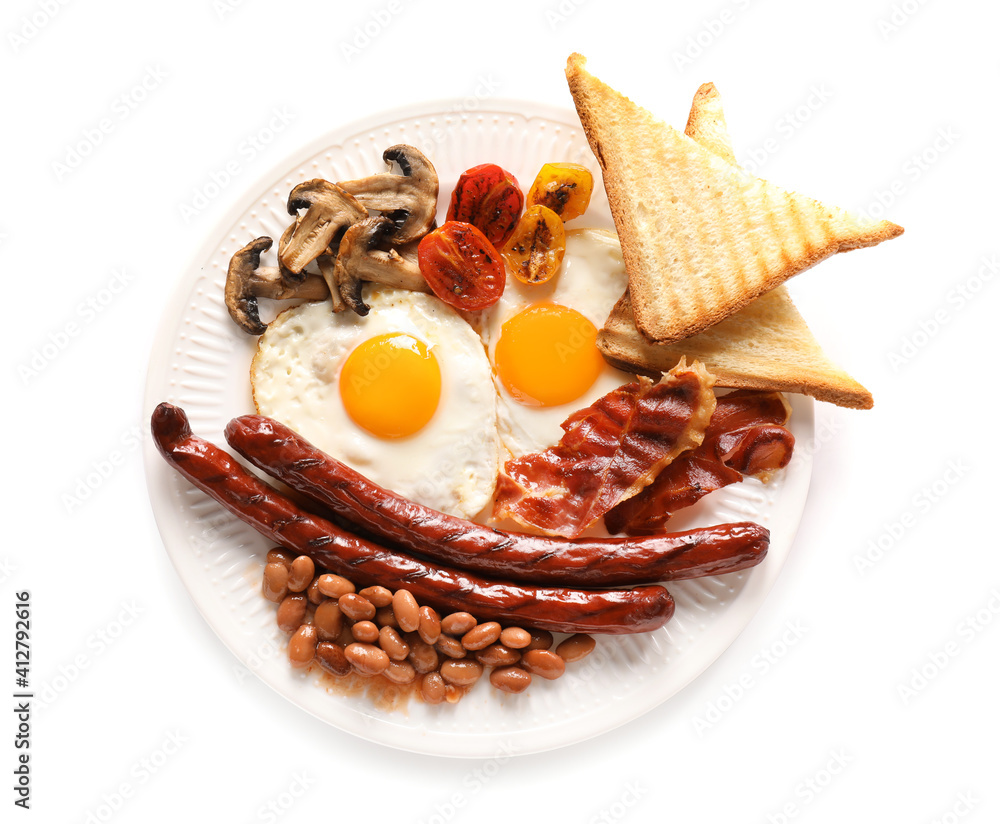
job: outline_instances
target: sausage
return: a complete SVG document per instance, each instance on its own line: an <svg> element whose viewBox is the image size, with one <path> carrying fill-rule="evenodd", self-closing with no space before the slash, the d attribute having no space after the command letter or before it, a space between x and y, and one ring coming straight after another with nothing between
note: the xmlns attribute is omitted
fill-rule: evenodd
<svg viewBox="0 0 1000 824"><path fill-rule="evenodd" d="M554 538L499 530L430 509L382 488L348 466L320 451L285 425L261 415L247 415L231 420L224 432L229 444L258 468L322 504L366 532L402 548L460 568L524 582L573 586L608 586L631 585L719 574L753 566L764 559L769 545L769 531L758 524L743 522L642 538Z"/></svg>
<svg viewBox="0 0 1000 824"><path fill-rule="evenodd" d="M440 565L424 562L351 534L323 518L305 510L249 472L223 450L193 435L186 416L181 408L162 402L152 413L151 428L155 445L170 465L200 489L266 537L293 552L310 556L317 565L349 578L358 586L380 585L409 590L418 601L444 612L468 610L480 620L522 625L555 632L623 634L656 630L672 616L675 602L662 586L646 586L623 590L590 590L530 586L483 578Z"/></svg>

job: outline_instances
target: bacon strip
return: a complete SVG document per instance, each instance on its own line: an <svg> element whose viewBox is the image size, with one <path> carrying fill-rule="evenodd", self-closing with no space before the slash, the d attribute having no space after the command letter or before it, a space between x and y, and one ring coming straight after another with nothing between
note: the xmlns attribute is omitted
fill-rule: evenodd
<svg viewBox="0 0 1000 824"><path fill-rule="evenodd" d="M507 517L547 533L574 538L618 504L641 491L675 456L700 445L715 406L714 380L699 362L689 367L683 361L655 385L647 377L613 391L585 409L576 412L561 425L565 433L558 445L507 462L498 482L494 516L500 518Z"/></svg>
<svg viewBox="0 0 1000 824"><path fill-rule="evenodd" d="M695 503L710 492L740 481L746 476L754 476L766 480L771 473L787 465L792 455L795 437L785 428L791 409L780 393L742 390L718 398L715 410L700 446L680 457L661 471L654 481L634 497L622 502L605 514L605 525L610 532L637 535L650 535L662 532L673 513Z"/></svg>

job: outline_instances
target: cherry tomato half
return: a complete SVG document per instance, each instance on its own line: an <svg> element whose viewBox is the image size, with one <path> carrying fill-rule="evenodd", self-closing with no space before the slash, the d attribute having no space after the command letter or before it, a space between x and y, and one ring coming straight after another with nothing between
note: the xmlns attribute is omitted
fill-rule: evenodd
<svg viewBox="0 0 1000 824"><path fill-rule="evenodd" d="M544 283L553 277L558 270L565 253L566 237L562 219L552 210L542 205L535 205L528 208L521 217L509 241L503 249L502 254L513 275L520 281L526 284Z"/></svg>
<svg viewBox="0 0 1000 824"><path fill-rule="evenodd" d="M566 221L582 215L588 207L593 189L593 176L587 168L579 164L569 163L548 163L543 166L529 190L527 200L529 205L540 204L552 209Z"/></svg>
<svg viewBox="0 0 1000 824"><path fill-rule="evenodd" d="M506 243L514 229L524 204L524 196L515 177L495 164L482 164L468 170L461 175L452 193L447 216L447 221L459 221L469 223L480 229L493 245L499 249Z"/></svg>
<svg viewBox="0 0 1000 824"><path fill-rule="evenodd" d="M427 235L420 241L418 248L418 262L420 270L433 293L443 301L458 309L471 311L488 308L498 301L504 290L506 275L502 259L485 235L473 225L458 221L448 221Z"/></svg>

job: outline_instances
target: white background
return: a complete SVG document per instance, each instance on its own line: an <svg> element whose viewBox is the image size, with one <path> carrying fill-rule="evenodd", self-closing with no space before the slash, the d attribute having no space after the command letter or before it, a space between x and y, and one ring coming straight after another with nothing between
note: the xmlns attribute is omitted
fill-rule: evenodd
<svg viewBox="0 0 1000 824"><path fill-rule="evenodd" d="M1 695L13 695L14 593L31 590L33 688L50 699L32 714L32 811L13 809L14 720L8 711L0 743L2 820L78 821L279 820L382 814L403 821L841 821L994 821L998 818L996 660L1000 637L1000 560L988 520L997 500L995 411L990 407L997 306L998 11L989 3L729 0L655 11L633 2L465 3L224 0L159 4L11 0L0 14L0 73L4 101L0 251L4 274L6 537L0 552ZM389 750L321 724L278 696L239 665L203 622L167 559L149 510L140 447L144 375L160 313L196 251L252 184L305 144L349 122L420 100L473 101L487 95L571 107L562 68L573 50L587 54L591 71L681 128L697 84L712 79L722 93L738 160L778 183L844 207L884 214L907 229L902 239L825 262L792 282L793 295L826 351L874 392L877 406L865 413L818 405L814 478L794 550L767 602L740 637L703 676L652 713L595 739L538 755L482 760L445 759Z"/></svg>

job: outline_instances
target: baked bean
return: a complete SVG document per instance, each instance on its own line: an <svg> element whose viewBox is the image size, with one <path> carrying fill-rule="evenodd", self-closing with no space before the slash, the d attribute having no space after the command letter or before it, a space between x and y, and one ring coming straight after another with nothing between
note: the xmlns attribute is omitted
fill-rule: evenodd
<svg viewBox="0 0 1000 824"><path fill-rule="evenodd" d="M374 620L379 627L390 627L398 630L399 625L394 612L392 606L386 606L376 610L376 614Z"/></svg>
<svg viewBox="0 0 1000 824"><path fill-rule="evenodd" d="M532 639L531 635L527 630L520 627L509 627L503 629L500 635L500 641L503 645L512 649L522 649L526 647L530 644Z"/></svg>
<svg viewBox="0 0 1000 824"><path fill-rule="evenodd" d="M596 643L595 639L587 634L577 633L563 640L556 648L556 652L564 661L568 663L577 661L585 657L592 652L595 647Z"/></svg>
<svg viewBox="0 0 1000 824"><path fill-rule="evenodd" d="M441 632L441 622L438 614L432 607L424 606L419 609L419 625L417 629L421 639L428 644L432 644L436 642L440 636Z"/></svg>
<svg viewBox="0 0 1000 824"><path fill-rule="evenodd" d="M417 674L414 667L406 661L391 661L383 674L389 681L398 684L407 684L412 683L415 679Z"/></svg>
<svg viewBox="0 0 1000 824"><path fill-rule="evenodd" d="M424 674L421 680L420 690L421 696L426 703L433 704L439 704L444 700L446 692L446 685L440 673L438 672L429 672Z"/></svg>
<svg viewBox="0 0 1000 824"><path fill-rule="evenodd" d="M287 567L290 567L295 555L289 551L281 547L275 547L268 551L266 558L266 563L281 563Z"/></svg>
<svg viewBox="0 0 1000 824"><path fill-rule="evenodd" d="M324 595L331 598L338 599L343 595L355 592L355 585L350 581L342 576L329 573L326 573L319 576L317 586L320 592Z"/></svg>
<svg viewBox="0 0 1000 824"><path fill-rule="evenodd" d="M264 569L262 583L262 594L268 600L279 604L288 593L287 585L289 573L288 568L282 562L273 562L267 564Z"/></svg>
<svg viewBox="0 0 1000 824"><path fill-rule="evenodd" d="M529 631L531 638L529 644L524 649L529 650L533 650L537 649L546 650L550 649L554 640L552 633L546 630L532 629Z"/></svg>
<svg viewBox="0 0 1000 824"><path fill-rule="evenodd" d="M334 642L345 648L355 641L352 631L352 624L348 621L343 621L341 630L336 639L333 639Z"/></svg>
<svg viewBox="0 0 1000 824"><path fill-rule="evenodd" d="M419 627L419 606L414 597L408 590L402 589L396 591L393 597L393 610L400 629L407 632L414 631Z"/></svg>
<svg viewBox="0 0 1000 824"><path fill-rule="evenodd" d="M306 596L301 594L292 594L285 597L279 605L276 618L278 627L285 632L294 632L304 623L308 604Z"/></svg>
<svg viewBox="0 0 1000 824"><path fill-rule="evenodd" d="M438 652L434 647L418 639L411 643L411 648L407 659L414 667L417 672L423 674L436 670L440 660Z"/></svg>
<svg viewBox="0 0 1000 824"><path fill-rule="evenodd" d="M289 659L292 666L296 668L304 668L314 659L318 640L318 636L315 626L310 624L302 624L291 636L288 648Z"/></svg>
<svg viewBox="0 0 1000 824"><path fill-rule="evenodd" d="M450 636L442 634L434 646L439 652L450 658L457 659L465 657L466 650L459 639Z"/></svg>
<svg viewBox="0 0 1000 824"><path fill-rule="evenodd" d="M470 686L478 680L483 672L483 666L479 662L469 659L445 661L441 666L440 674L446 682L456 686L465 687Z"/></svg>
<svg viewBox="0 0 1000 824"><path fill-rule="evenodd" d="M317 605L323 602L326 597L319 590L319 577L315 577L306 590L307 597L311 604Z"/></svg>
<svg viewBox="0 0 1000 824"><path fill-rule="evenodd" d="M528 672L517 666L497 667L491 671L489 678L491 684L498 690L509 693L523 693L531 683L532 677Z"/></svg>
<svg viewBox="0 0 1000 824"><path fill-rule="evenodd" d="M321 641L333 641L338 638L343 627L343 617L337 602L332 600L326 600L316 607L312 623L317 627L318 634Z"/></svg>
<svg viewBox="0 0 1000 824"><path fill-rule="evenodd" d="M342 676L346 675L352 671L352 666L346 657L343 647L334 643L322 642L317 644L316 651L316 660L320 667L333 675Z"/></svg>
<svg viewBox="0 0 1000 824"><path fill-rule="evenodd" d="M397 661L401 661L406 659L410 652L410 646L401 638L399 634L394 628L388 626L380 628L378 636L380 645L387 653L392 660Z"/></svg>
<svg viewBox="0 0 1000 824"><path fill-rule="evenodd" d="M449 635L458 636L463 635L477 625L477 620L467 612L456 612L448 615L441 619L441 631Z"/></svg>
<svg viewBox="0 0 1000 824"><path fill-rule="evenodd" d="M474 651L480 650L496 642L500 638L501 627L499 623L495 622L486 622L477 625L468 631L462 636L461 643L467 650Z"/></svg>
<svg viewBox="0 0 1000 824"><path fill-rule="evenodd" d="M495 643L475 653L476 660L485 665L493 667L500 666L508 666L518 663L521 657L521 652L511 649L499 643Z"/></svg>
<svg viewBox="0 0 1000 824"><path fill-rule="evenodd" d="M304 555L300 555L293 560L289 570L288 581L288 587L291 592L301 592L307 589L311 583L315 574L315 562L308 556Z"/></svg>
<svg viewBox="0 0 1000 824"><path fill-rule="evenodd" d="M355 639L360 642L372 644L376 643L379 639L379 628L371 621L359 621L352 626L352 634Z"/></svg>
<svg viewBox="0 0 1000 824"><path fill-rule="evenodd" d="M565 663L561 657L552 651L543 649L531 649L522 654L521 666L531 674L550 680L560 677L565 672Z"/></svg>
<svg viewBox="0 0 1000 824"><path fill-rule="evenodd" d="M368 643L352 643L345 648L345 657L361 675L377 675L385 671L390 662L388 655L381 648Z"/></svg>
<svg viewBox="0 0 1000 824"><path fill-rule="evenodd" d="M343 614L353 621L370 620L375 617L375 607L365 598L355 593L348 593L343 595L338 599L338 603Z"/></svg>
<svg viewBox="0 0 1000 824"><path fill-rule="evenodd" d="M374 585L360 590L359 594L368 599L377 609L388 606L393 603L393 593L387 588L382 586Z"/></svg>

